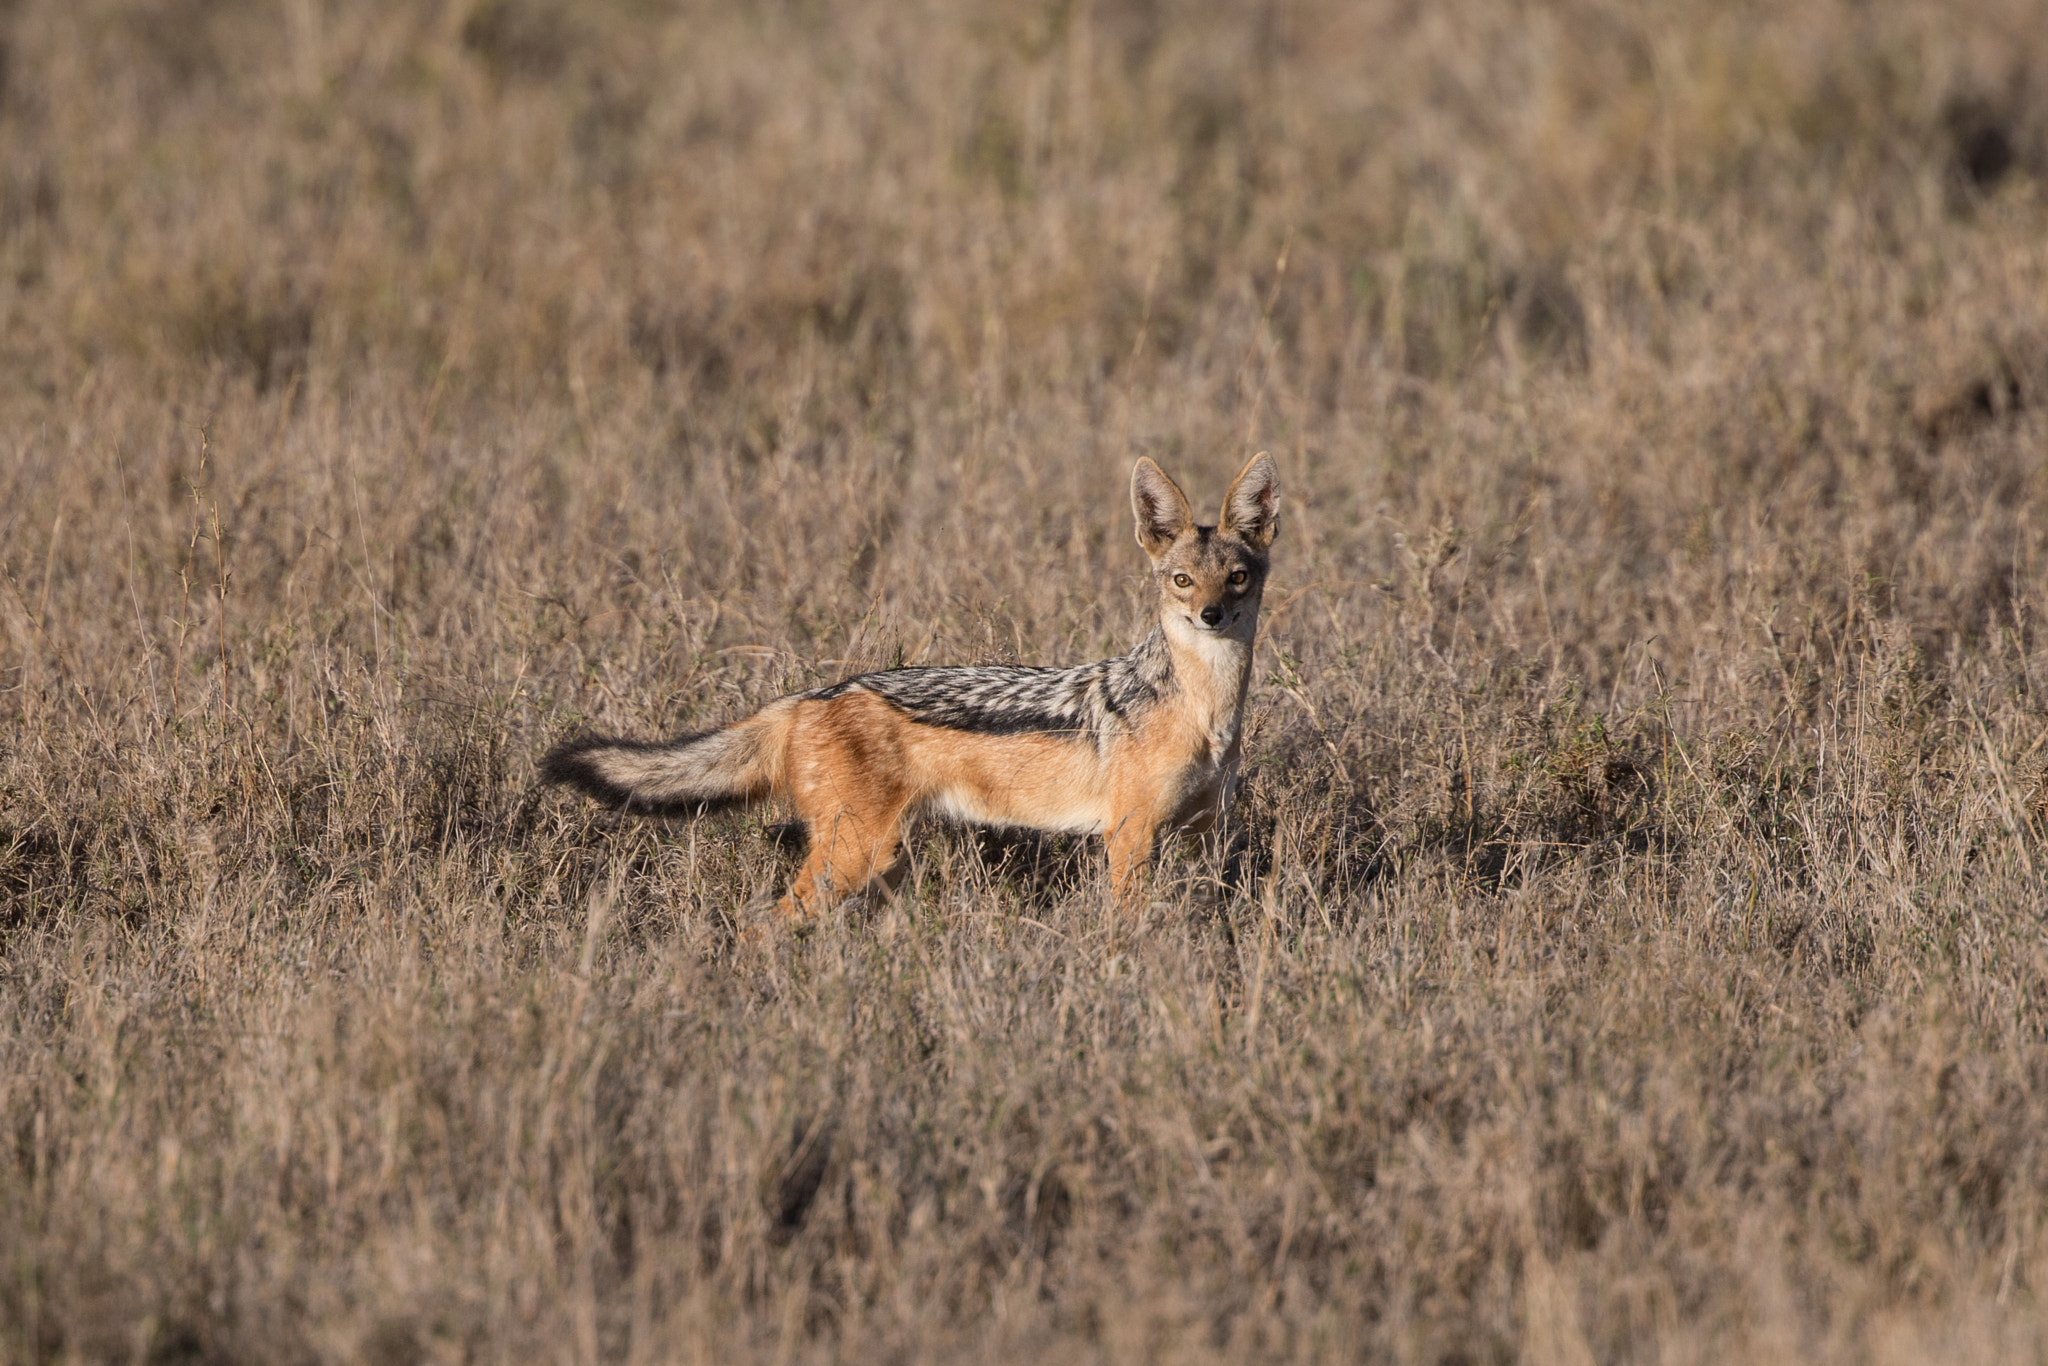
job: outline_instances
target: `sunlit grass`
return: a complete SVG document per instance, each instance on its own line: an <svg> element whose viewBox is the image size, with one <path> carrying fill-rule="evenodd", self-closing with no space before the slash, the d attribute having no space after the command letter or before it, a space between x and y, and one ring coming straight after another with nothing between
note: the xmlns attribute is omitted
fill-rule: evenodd
<svg viewBox="0 0 2048 1366"><path fill-rule="evenodd" d="M1294 5L852 6L29 4L0 17L0 1003L0 1359L29 1361L889 1359L1961 1360L2037 1358L2048 1189L2039 628L2048 597L2048 265L2039 17L2027 6L1799 4L1779 12ZM774 811L671 825L622 821L534 782L535 756L579 727L650 735L728 720L784 691L894 661L1082 662L1128 646L1148 612L1125 492L1131 459L1153 455L1206 506L1258 447L1281 459L1284 495L1234 844L1169 859L1148 912L1119 920L1086 843L926 832L901 891L745 952L733 931L791 865Z"/></svg>

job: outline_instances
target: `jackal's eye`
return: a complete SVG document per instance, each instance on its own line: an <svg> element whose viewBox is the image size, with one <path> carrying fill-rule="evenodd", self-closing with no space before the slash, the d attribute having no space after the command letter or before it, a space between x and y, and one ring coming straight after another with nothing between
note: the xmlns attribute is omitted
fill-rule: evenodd
<svg viewBox="0 0 2048 1366"><path fill-rule="evenodd" d="M1228 582L1235 586L1244 584L1248 579L1248 575L1246 571L1240 569L1233 572L1229 575Z"/></svg>
<svg viewBox="0 0 2048 1366"><path fill-rule="evenodd" d="M1186 589L1191 587L1193 582L1190 576L1184 573L1179 573L1174 576L1174 584L1181 589Z"/></svg>

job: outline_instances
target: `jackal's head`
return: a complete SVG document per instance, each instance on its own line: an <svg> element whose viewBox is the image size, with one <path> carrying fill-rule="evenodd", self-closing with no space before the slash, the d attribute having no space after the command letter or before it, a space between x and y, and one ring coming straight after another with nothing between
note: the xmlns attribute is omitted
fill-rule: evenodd
<svg viewBox="0 0 2048 1366"><path fill-rule="evenodd" d="M1162 618L1170 632L1229 637L1249 642L1254 632L1268 567L1268 551L1278 531L1277 470L1271 455L1261 452L1250 460L1226 493L1218 523L1198 526L1183 492L1151 459L1140 458L1133 472L1132 497L1139 542L1150 556L1160 589Z"/></svg>

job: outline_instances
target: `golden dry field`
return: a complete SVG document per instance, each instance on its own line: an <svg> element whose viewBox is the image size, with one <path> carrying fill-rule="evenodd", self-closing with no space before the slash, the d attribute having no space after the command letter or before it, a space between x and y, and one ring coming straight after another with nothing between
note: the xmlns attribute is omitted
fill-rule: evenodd
<svg viewBox="0 0 2048 1366"><path fill-rule="evenodd" d="M1136 0L664 3L653 0L13 0L0 14L0 1361L197 1363L814 1361L1983 1362L2048 1358L2048 152L2048 28L2037 0L1616 1ZM781 692L897 661L1079 663L1123 650L1150 610L1126 492L1132 460L1151 454L1207 508L1257 448L1280 459L1286 508L1257 662L1236 844L1168 860L1144 915L1115 915L1093 844L928 829L903 886L751 951L734 932L796 857L776 813L637 823L535 782L537 756L583 727L651 736L730 720Z"/></svg>

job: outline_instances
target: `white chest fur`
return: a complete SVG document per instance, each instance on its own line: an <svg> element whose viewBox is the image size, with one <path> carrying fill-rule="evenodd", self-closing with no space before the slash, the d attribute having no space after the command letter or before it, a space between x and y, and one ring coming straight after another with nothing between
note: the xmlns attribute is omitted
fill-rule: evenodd
<svg viewBox="0 0 2048 1366"><path fill-rule="evenodd" d="M1189 721L1206 737L1210 751L1209 764L1220 766L1236 756L1251 663L1252 641L1229 634L1209 632L1176 623L1168 632Z"/></svg>

